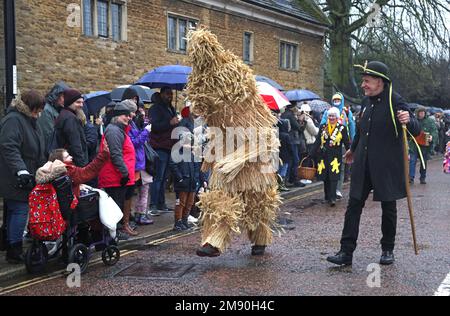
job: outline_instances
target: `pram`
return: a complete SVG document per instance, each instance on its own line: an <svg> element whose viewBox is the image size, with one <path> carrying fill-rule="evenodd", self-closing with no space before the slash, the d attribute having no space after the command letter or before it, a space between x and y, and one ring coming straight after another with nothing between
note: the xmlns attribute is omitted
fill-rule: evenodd
<svg viewBox="0 0 450 316"><path fill-rule="evenodd" d="M120 258L120 251L117 246L117 238L113 239L110 235L109 230L100 223L99 216L99 193L91 190L82 190L78 199L78 204L74 210L69 209L74 197L71 186L72 186L71 179L67 176L62 176L51 182L55 189L62 216L67 226L62 236L54 241L43 240L37 236L33 236L32 244L25 254L25 262L26 268L29 273L38 273L44 270L49 260L58 257L60 253L62 261L66 264L74 263L79 265L81 273L85 272L93 252L96 251L102 251L102 260L106 266L111 266L117 263ZM49 250L48 245L54 246Z"/></svg>

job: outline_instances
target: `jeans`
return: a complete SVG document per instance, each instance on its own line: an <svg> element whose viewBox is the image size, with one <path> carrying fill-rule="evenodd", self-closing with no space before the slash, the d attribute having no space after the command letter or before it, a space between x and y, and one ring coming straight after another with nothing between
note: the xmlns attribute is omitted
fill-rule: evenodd
<svg viewBox="0 0 450 316"><path fill-rule="evenodd" d="M418 160L419 160L420 170L420 178L421 180L425 180L426 176L426 169L423 169L422 163L420 162L420 158L418 152L412 152L411 154L410 152L409 171L409 175L410 179L414 179L415 178L416 166ZM425 161L425 167L427 167L428 154L426 150L422 150L423 157Z"/></svg>
<svg viewBox="0 0 450 316"><path fill-rule="evenodd" d="M289 168L289 164L286 162L284 162L280 167L278 171L278 173L284 180L288 172Z"/></svg>
<svg viewBox="0 0 450 316"><path fill-rule="evenodd" d="M292 166L289 162L289 179L291 183L295 183L298 182L298 169L300 161L299 152L299 144L291 144L292 158L291 163L292 161Z"/></svg>
<svg viewBox="0 0 450 316"><path fill-rule="evenodd" d="M151 185L151 206L161 206L165 205L165 188L169 163L171 158L170 155L170 151L158 149L156 149L157 154L158 152L159 159L156 159L155 164L155 175L153 181Z"/></svg>
<svg viewBox="0 0 450 316"><path fill-rule="evenodd" d="M29 207L27 202L5 199L4 202L7 208L7 237L9 244L19 243L23 241L23 235L27 222L29 210Z"/></svg>

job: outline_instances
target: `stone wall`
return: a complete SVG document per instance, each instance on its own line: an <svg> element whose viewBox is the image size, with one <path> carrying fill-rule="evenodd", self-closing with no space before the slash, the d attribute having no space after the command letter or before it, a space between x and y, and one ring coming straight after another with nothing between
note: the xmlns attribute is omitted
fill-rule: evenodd
<svg viewBox="0 0 450 316"><path fill-rule="evenodd" d="M115 42L110 39L87 37L82 35L81 28L71 28L65 23L69 13L66 6L70 3L82 3L75 0L58 1L48 0L17 0L16 4L17 26L17 54L19 89L35 88L45 94L57 80L64 80L71 86L86 92L98 90L110 90L119 85L132 83L145 73L155 67L173 63L187 64L187 55L167 51L167 12L195 18L210 28L218 37L220 42L240 57L243 53L243 31L250 31L254 33L254 61L252 67L256 74L267 76L277 81L287 89L300 88L310 89L321 95L323 91L323 39L294 32L234 15L226 14L184 1L166 0L129 0L127 7L128 28L127 41ZM298 72L280 70L278 64L279 39L289 40L300 43L300 68Z"/></svg>

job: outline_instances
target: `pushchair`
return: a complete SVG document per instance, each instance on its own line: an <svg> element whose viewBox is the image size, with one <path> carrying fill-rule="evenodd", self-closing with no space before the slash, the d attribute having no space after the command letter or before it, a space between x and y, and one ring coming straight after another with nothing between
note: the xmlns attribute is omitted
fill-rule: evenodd
<svg viewBox="0 0 450 316"><path fill-rule="evenodd" d="M43 239L36 235L32 235L32 244L25 254L25 262L26 268L29 273L38 273L44 270L49 260L57 257L61 254L62 261L66 264L74 263L79 265L81 273L85 272L91 257L94 251L102 251L102 260L105 265L110 266L115 265L120 258L120 251L117 246L117 238L111 238L109 231L100 223L99 216L99 193L91 190L82 190L78 199L78 204L75 209L71 209L71 205L74 198L71 179L66 175L51 181L55 190L62 217L67 225L61 237L55 240ZM48 246L52 246L50 250Z"/></svg>

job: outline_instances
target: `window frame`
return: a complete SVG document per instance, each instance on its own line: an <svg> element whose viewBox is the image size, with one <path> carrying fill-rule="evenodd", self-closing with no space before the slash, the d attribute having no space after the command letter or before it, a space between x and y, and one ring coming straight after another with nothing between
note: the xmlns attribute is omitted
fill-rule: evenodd
<svg viewBox="0 0 450 316"><path fill-rule="evenodd" d="M122 41L127 41L127 2L123 0L82 0L82 36L107 39L117 42ZM99 12L98 7L100 1L107 4L106 20L106 35L99 32ZM90 1L90 17L89 17L92 30L92 34L88 34L86 31L86 26L85 5L86 1ZM117 26L118 32L116 35L114 29L116 23L113 13L113 7L114 5L118 6L118 17Z"/></svg>
<svg viewBox="0 0 450 316"><path fill-rule="evenodd" d="M279 69L287 71L291 71L298 72L300 63L300 51L299 47L300 47L299 43L284 40L280 39L279 46Z"/></svg>
<svg viewBox="0 0 450 316"><path fill-rule="evenodd" d="M243 34L243 54L242 58L244 62L245 63L251 65L253 64L254 60L254 33L249 31L244 31ZM246 52L246 35L250 35L250 40L248 50L249 48L249 60L245 60Z"/></svg>
<svg viewBox="0 0 450 316"><path fill-rule="evenodd" d="M181 44L182 39L180 36L180 26L179 21L181 20L186 21L185 36L186 36L190 29L191 23L194 23L196 29L199 23L199 19L187 16L185 16L170 12L167 12L166 33L166 51L170 52L182 54L187 54L188 44L186 39L185 44L185 50L180 49L182 45ZM170 31L171 31L170 23L171 19L175 19L175 28L174 26L175 34L175 48L171 47L171 35Z"/></svg>

